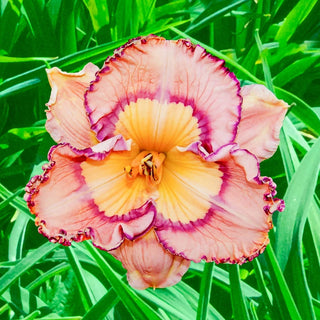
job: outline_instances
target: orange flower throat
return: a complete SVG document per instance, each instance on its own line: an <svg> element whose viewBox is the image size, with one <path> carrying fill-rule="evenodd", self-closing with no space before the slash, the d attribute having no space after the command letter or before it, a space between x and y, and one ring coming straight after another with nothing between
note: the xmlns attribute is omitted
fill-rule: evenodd
<svg viewBox="0 0 320 320"><path fill-rule="evenodd" d="M124 170L129 178L132 179L136 178L139 175L146 176L147 182L154 184L159 184L161 180L163 170L162 165L166 157L164 153L160 153L152 151L141 151L137 156L131 163L131 165L124 166Z"/></svg>

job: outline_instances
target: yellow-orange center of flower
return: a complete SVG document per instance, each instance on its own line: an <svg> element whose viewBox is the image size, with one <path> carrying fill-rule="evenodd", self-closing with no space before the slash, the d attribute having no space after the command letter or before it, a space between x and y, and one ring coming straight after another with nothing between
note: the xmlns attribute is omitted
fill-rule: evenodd
<svg viewBox="0 0 320 320"><path fill-rule="evenodd" d="M138 155L131 163L130 165L125 166L124 170L127 174L127 177L131 179L135 178L139 175L146 176L147 183L155 184L159 184L161 180L163 168L162 165L166 157L164 153L160 153L152 151L141 151Z"/></svg>
<svg viewBox="0 0 320 320"><path fill-rule="evenodd" d="M200 156L190 151L185 150L189 145L200 140L201 131L199 127L198 119L193 114L192 106L186 106L181 103L161 103L157 100L139 99L135 102L131 102L119 114L119 119L115 126L114 135L122 135L126 140L131 141L129 150L111 152L104 160L100 161L89 159L81 164L82 174L94 200L100 211L109 217L125 215L132 210L140 208L148 201L152 200L156 207L158 213L174 222L188 223L205 217L212 204L212 200L221 190L223 173L219 168L219 164L205 160Z"/></svg>

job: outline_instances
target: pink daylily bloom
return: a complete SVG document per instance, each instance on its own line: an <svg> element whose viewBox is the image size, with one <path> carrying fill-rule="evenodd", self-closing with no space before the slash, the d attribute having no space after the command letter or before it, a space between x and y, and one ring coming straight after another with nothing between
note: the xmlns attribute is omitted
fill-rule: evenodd
<svg viewBox="0 0 320 320"><path fill-rule="evenodd" d="M260 176L259 162L271 156L276 150L279 140L279 131L288 106L261 85L251 85L240 88L239 81L224 65L224 61L210 55L201 47L186 40L171 41L153 35L129 41L108 58L101 70L90 63L79 73L69 74L55 68L47 70L52 92L48 105L46 129L59 144L49 151L49 162L43 169L43 174L32 178L26 188L25 198L41 232L53 242L70 245L72 241L92 240L94 245L109 252L120 261L128 271L128 282L137 289L164 287L176 284L187 270L191 261L242 263L251 260L262 252L269 241L268 232L272 227L271 213L285 209L283 201L275 198L276 187L271 178Z"/></svg>

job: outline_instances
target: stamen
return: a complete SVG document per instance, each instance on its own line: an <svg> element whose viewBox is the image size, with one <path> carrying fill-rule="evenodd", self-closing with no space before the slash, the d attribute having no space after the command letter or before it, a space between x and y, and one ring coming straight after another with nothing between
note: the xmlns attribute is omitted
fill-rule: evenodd
<svg viewBox="0 0 320 320"><path fill-rule="evenodd" d="M126 172L128 178L134 178L138 175L146 176L147 182L154 184L159 184L162 176L162 164L165 159L165 154L156 152L143 151L133 160L131 164L124 167L124 171Z"/></svg>

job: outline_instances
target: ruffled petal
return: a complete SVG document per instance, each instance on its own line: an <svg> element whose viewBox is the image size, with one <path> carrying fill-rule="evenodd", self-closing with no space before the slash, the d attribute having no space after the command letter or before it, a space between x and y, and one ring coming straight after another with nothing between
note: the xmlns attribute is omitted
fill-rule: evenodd
<svg viewBox="0 0 320 320"><path fill-rule="evenodd" d="M99 142L95 139L95 134L90 128L90 123L84 107L84 94L91 81L95 79L95 73L100 69L96 66L89 62L79 73L69 73L63 72L56 67L47 70L48 79L52 89L50 99L47 105L49 109L46 113L47 117L46 128L54 140L59 143L69 143L73 146L80 149L87 148Z"/></svg>
<svg viewBox="0 0 320 320"><path fill-rule="evenodd" d="M86 107L92 125L92 129L96 131L98 139L101 141L113 135L119 114L127 105L140 99L156 100L160 104L175 102L191 107L193 111L192 115L198 120L198 126L201 131L200 140L210 149L217 149L223 145L234 140L240 115L241 99L239 82L235 77L224 65L224 61L210 55L202 47L194 45L186 40L171 41L152 35L147 37L140 38L130 41L125 45L115 52L114 56L109 58L86 94Z"/></svg>
<svg viewBox="0 0 320 320"><path fill-rule="evenodd" d="M189 151L183 152L176 148L167 153L167 156L163 166L163 174L161 182L159 186L159 197L156 201L157 210L164 218L173 222L187 223L191 221L195 221L204 217L211 205L210 199L219 193L222 183L222 178L223 172L219 170L219 165L213 162L209 162L204 160L199 156Z"/></svg>
<svg viewBox="0 0 320 320"><path fill-rule="evenodd" d="M140 237L133 241L125 240L121 246L115 250L110 251L110 253L122 262L124 268L127 269L127 276L129 284L136 289L145 289L149 287L156 288L162 288L174 285L179 282L184 274L188 269L190 264L190 261L178 256L172 254L160 245L153 229L151 229L148 233Z"/></svg>
<svg viewBox="0 0 320 320"><path fill-rule="evenodd" d="M235 145L229 145L221 149L218 153L208 156L206 160L216 162L223 173L223 182L219 194L211 198L211 205L204 218L186 223L174 222L158 218L156 231L161 244L173 253L198 262L203 258L207 261L241 263L251 260L262 252L269 241L268 232L272 227L271 213L276 210L282 211L284 207L283 200L273 199L275 192L275 185L270 178L260 178L259 173L259 166L255 157L245 150L235 149ZM208 174L207 180L211 178Z"/></svg>
<svg viewBox="0 0 320 320"><path fill-rule="evenodd" d="M272 92L262 85L248 85L241 88L241 93L243 100L241 119L238 128L238 132L236 138L236 142L239 144L240 148L246 149L255 154L260 161L271 157L275 152L279 143L279 135L282 124L283 121L288 108L288 104L281 100L278 100Z"/></svg>
<svg viewBox="0 0 320 320"><path fill-rule="evenodd" d="M54 242L58 242L69 246L71 241L80 241L91 238L95 245L107 250L114 249L122 243L124 237L132 239L147 231L152 225L155 214L155 208L151 201L142 200L142 197L130 202L130 197L125 197L126 184L121 191L118 185L117 190L121 193L116 200L124 202L128 199L132 206L123 203L122 208L127 211L114 211L112 205L114 200L108 188L113 186L107 182L104 186L104 198L99 194L98 200L95 187L85 182L87 177L94 174L94 170L88 174L88 170L81 167L96 166L96 170L102 170L103 165L110 160L111 165L113 169L114 153L119 160L123 157L129 156L133 151L124 151L112 152L106 148L103 161L102 153L96 154L91 150L82 151L72 148L68 145L59 145L52 148L49 157L50 163L44 167L44 173L31 179L26 188L25 198L32 213L36 215L36 223L39 227L39 231ZM124 141L114 141L112 149L120 149ZM110 209L104 206L110 198ZM140 188L133 184L133 190ZM110 176L106 176L105 180L111 179ZM114 180L118 174L113 174ZM137 185L140 186L139 179ZM101 160L92 160L96 158Z"/></svg>

